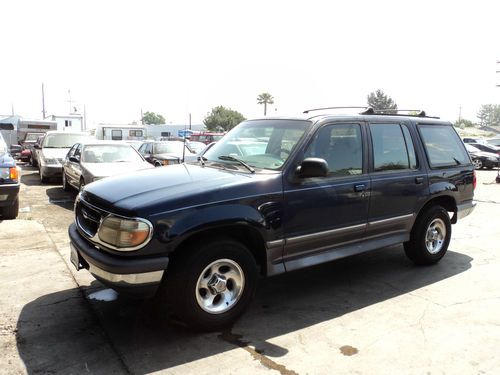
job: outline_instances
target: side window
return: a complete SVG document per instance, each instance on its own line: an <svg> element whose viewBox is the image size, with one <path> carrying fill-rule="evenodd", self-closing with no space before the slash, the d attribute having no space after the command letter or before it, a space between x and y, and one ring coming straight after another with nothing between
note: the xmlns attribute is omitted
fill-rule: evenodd
<svg viewBox="0 0 500 375"><path fill-rule="evenodd" d="M325 126L318 131L313 141L308 147L304 157L314 157L321 158L327 161L330 176L345 176L362 174L363 157L361 129L359 124L337 124Z"/></svg>
<svg viewBox="0 0 500 375"><path fill-rule="evenodd" d="M78 158L80 158L81 154L82 145L81 144L77 144L77 148L75 150L74 156Z"/></svg>
<svg viewBox="0 0 500 375"><path fill-rule="evenodd" d="M112 140L122 140L122 130L112 130Z"/></svg>
<svg viewBox="0 0 500 375"><path fill-rule="evenodd" d="M416 156L408 129L404 125L403 127L408 133L406 138L403 134L402 126L398 124L370 124L370 129L373 148L373 168L375 172L400 170L416 168Z"/></svg>
<svg viewBox="0 0 500 375"><path fill-rule="evenodd" d="M440 168L466 164L470 164L469 157L465 149L463 144L458 135L454 130L451 125L419 125L418 128L421 135L430 165L433 168Z"/></svg>

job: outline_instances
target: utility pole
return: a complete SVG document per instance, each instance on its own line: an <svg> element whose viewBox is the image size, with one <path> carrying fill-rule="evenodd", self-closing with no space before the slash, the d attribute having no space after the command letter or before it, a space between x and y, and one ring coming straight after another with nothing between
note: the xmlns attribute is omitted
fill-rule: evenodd
<svg viewBox="0 0 500 375"><path fill-rule="evenodd" d="M497 70L496 72L497 74L500 73L500 70ZM499 63L500 64L500 60L496 62L498 66ZM497 84L496 87L500 87L500 84Z"/></svg>
<svg viewBox="0 0 500 375"><path fill-rule="evenodd" d="M84 103L83 114L83 127L86 132L87 129L87 121L86 110L86 106Z"/></svg>
<svg viewBox="0 0 500 375"><path fill-rule="evenodd" d="M191 124L192 126L191 121L191 113L189 113L189 130L191 130Z"/></svg>
<svg viewBox="0 0 500 375"><path fill-rule="evenodd" d="M42 120L45 120L46 116L45 102L44 93L44 84L42 81Z"/></svg>
<svg viewBox="0 0 500 375"><path fill-rule="evenodd" d="M460 122L462 118L461 117L462 107L460 104L459 109L459 116L458 121Z"/></svg>
<svg viewBox="0 0 500 375"><path fill-rule="evenodd" d="M11 104L11 108L12 116L16 115L15 114L14 108L14 104L12 102Z"/></svg>
<svg viewBox="0 0 500 375"><path fill-rule="evenodd" d="M73 113L72 112L72 103L73 105L74 101L72 101L71 97L71 93L69 89L68 88L68 92L69 100L66 101L69 103L69 114Z"/></svg>

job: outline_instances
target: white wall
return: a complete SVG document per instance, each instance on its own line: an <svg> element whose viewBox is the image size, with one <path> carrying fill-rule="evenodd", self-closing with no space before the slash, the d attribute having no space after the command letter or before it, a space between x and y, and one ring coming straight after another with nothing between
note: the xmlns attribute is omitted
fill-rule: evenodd
<svg viewBox="0 0 500 375"><path fill-rule="evenodd" d="M52 115L50 119L57 122L57 130L60 131L65 131L78 132L82 131L83 127L82 122L83 124L83 116L60 116ZM71 125L70 126L66 126L66 121L70 121Z"/></svg>

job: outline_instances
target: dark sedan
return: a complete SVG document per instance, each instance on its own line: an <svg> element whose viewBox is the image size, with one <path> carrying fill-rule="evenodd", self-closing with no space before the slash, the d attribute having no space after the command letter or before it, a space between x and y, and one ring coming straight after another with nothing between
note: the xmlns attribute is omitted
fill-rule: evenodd
<svg viewBox="0 0 500 375"><path fill-rule="evenodd" d="M475 170L476 169L486 168L491 169L499 165L500 158L497 154L488 152L484 152L472 145L465 143L465 146L468 152L471 157Z"/></svg>
<svg viewBox="0 0 500 375"><path fill-rule="evenodd" d="M198 158L188 145L181 141L145 141L138 150L144 158L150 163L157 167L175 164L179 164L185 161L194 161Z"/></svg>
<svg viewBox="0 0 500 375"><path fill-rule="evenodd" d="M17 217L19 208L19 201L18 196L20 188L20 179L15 160L7 153L0 153L0 219L14 219Z"/></svg>

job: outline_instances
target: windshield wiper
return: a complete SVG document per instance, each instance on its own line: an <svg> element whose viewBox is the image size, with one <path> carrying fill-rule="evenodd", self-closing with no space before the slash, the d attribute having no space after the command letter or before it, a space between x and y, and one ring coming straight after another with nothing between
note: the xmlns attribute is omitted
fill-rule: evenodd
<svg viewBox="0 0 500 375"><path fill-rule="evenodd" d="M252 173L255 173L255 170L249 165L245 162L239 159L232 156L226 155L221 155L223 156L219 156L218 159L228 161L232 161L237 162L242 165Z"/></svg>

